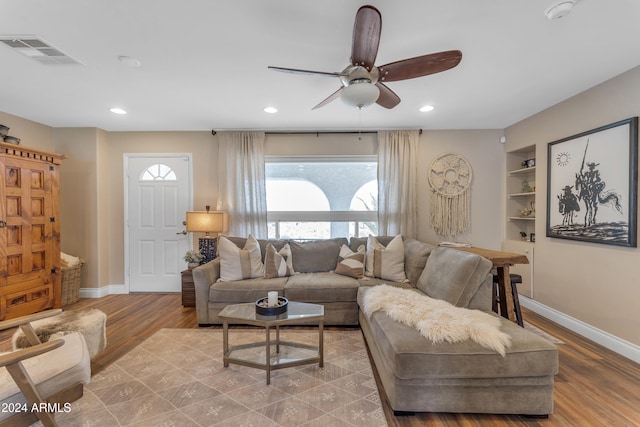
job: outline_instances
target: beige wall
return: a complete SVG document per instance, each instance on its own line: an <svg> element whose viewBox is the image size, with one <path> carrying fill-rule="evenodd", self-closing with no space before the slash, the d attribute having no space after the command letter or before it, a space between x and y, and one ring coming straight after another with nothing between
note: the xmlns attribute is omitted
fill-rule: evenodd
<svg viewBox="0 0 640 427"><path fill-rule="evenodd" d="M194 187L193 208L197 210L204 210L206 204L215 207L217 198L216 164L217 142L210 132L113 132L108 134L108 146L109 178L108 217L109 254L110 264L108 270L109 284L117 285L124 284L124 180L123 161L125 153L193 153L193 173Z"/></svg>
<svg viewBox="0 0 640 427"><path fill-rule="evenodd" d="M61 237L62 251L83 258L86 262L82 270L81 287L99 287L99 271L100 263L108 261L99 257L100 251L98 205L97 168L96 160L97 154L97 140L98 130L94 128L59 128L55 130L56 151L67 156L60 169L61 188L60 193L61 219Z"/></svg>
<svg viewBox="0 0 640 427"><path fill-rule="evenodd" d="M124 285L124 153L193 153L194 171L194 209L203 209L206 204L215 205L217 190L215 178L214 154L217 150L217 143L209 132L107 132L93 128L60 128L55 130L56 151L68 156L61 168L61 209L62 247L65 252L82 257L86 262L83 272L82 288L101 288L108 285Z"/></svg>
<svg viewBox="0 0 640 427"><path fill-rule="evenodd" d="M547 238L544 216L540 215L542 219L536 222L535 265L535 299L543 304L636 345L640 344L640 250L636 249L558 239ZM504 130L507 140L506 149L513 149L532 144L536 144L536 211L546 212L547 143L624 119L640 115L640 66L512 126Z"/></svg>
<svg viewBox="0 0 640 427"><path fill-rule="evenodd" d="M443 240L467 242L479 247L500 250L502 238L502 228L500 214L502 195L501 189L502 175L502 146L499 141L503 130L428 130L423 132L420 140L419 161L420 166L418 174L419 188L418 212L419 218L418 239L434 244ZM445 152L460 155L466 159L472 168L473 176L471 188L471 229L459 236L445 238L437 235L429 223L429 199L430 187L428 183L428 172L431 162Z"/></svg>
<svg viewBox="0 0 640 427"><path fill-rule="evenodd" d="M25 119L6 113L0 111L0 124L4 125L10 128L8 134L20 138L22 145L32 148L49 151L54 151L54 128Z"/></svg>

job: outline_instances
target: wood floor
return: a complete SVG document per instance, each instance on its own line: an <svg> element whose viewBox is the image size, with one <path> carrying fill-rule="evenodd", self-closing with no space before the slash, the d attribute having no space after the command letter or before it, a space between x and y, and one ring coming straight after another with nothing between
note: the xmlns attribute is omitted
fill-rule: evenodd
<svg viewBox="0 0 640 427"><path fill-rule="evenodd" d="M548 419L536 419L517 416L459 414L439 414L425 413L408 416L395 417L388 405L384 405L389 426L408 427L429 425L434 426L640 426L640 365L635 363L543 318L535 313L524 309L523 316L530 323L566 342L559 346L560 370L555 380L555 411ZM87 308L97 308L108 314L107 329L107 349L92 362L93 374L97 373L129 351L161 328L197 328L195 308L182 308L180 294L135 294L131 295L112 295L97 299L82 299L76 303L65 307L65 311ZM0 351L11 350L10 340L14 330L0 332Z"/></svg>

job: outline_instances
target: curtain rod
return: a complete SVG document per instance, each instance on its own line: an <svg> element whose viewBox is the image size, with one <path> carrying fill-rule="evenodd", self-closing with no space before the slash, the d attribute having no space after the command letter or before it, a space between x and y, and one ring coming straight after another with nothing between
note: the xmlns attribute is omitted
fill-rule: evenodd
<svg viewBox="0 0 640 427"><path fill-rule="evenodd" d="M302 134L314 134L318 136L322 134L373 134L378 132L376 131L364 131L366 132L358 131L277 131L273 132L265 132L265 135L279 135ZM217 131L213 130L211 132L214 137L217 133ZM421 135L423 131L422 129L419 129L419 134Z"/></svg>

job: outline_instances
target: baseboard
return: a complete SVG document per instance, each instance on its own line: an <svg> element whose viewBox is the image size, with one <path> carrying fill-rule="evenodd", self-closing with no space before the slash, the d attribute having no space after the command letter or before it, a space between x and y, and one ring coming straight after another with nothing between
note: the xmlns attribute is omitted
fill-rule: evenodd
<svg viewBox="0 0 640 427"><path fill-rule="evenodd" d="M79 288L79 297L82 298L101 298L101 297L113 294L129 294L128 290L124 284L120 285L110 285L98 288Z"/></svg>
<svg viewBox="0 0 640 427"><path fill-rule="evenodd" d="M521 305L543 316L564 327L573 331L637 363L640 363L640 346L634 344L572 317L545 305L521 295L519 297Z"/></svg>

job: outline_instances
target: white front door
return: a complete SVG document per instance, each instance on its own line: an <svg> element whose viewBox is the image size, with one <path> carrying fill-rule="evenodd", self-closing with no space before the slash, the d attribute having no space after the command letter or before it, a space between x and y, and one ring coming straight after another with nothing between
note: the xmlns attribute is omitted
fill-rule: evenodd
<svg viewBox="0 0 640 427"><path fill-rule="evenodd" d="M183 234L186 211L191 209L192 201L192 159L190 154L125 154L125 183L126 191L125 222L126 232L125 244L127 252L125 256L127 272L128 286L130 292L181 292L181 271L186 267L183 257L189 246L187 235Z"/></svg>

